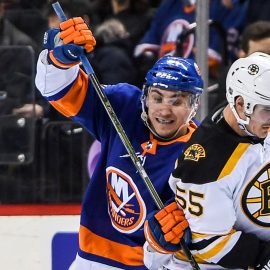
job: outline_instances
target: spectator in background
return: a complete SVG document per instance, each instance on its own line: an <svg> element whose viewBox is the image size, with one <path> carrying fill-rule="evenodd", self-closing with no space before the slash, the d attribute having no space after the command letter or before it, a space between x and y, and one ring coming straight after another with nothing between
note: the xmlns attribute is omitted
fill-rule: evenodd
<svg viewBox="0 0 270 270"><path fill-rule="evenodd" d="M44 7L49 0L18 0L15 2L19 2L20 6L25 9L26 8L31 8L29 9L35 8L40 9Z"/></svg>
<svg viewBox="0 0 270 270"><path fill-rule="evenodd" d="M239 53L239 57L245 57L249 55L254 52L263 52L269 54L270 54L270 21L257 21L247 26L244 31L242 36L241 43L241 47Z"/></svg>
<svg viewBox="0 0 270 270"><path fill-rule="evenodd" d="M28 1L10 0L14 4L9 4L5 12L5 18L15 26L21 31L31 38L36 44L36 50L38 54L42 48L43 35L42 34L47 28L46 21L41 11L45 1L40 1L39 4L34 1Z"/></svg>
<svg viewBox="0 0 270 270"><path fill-rule="evenodd" d="M89 16L90 10L90 6L87 0L76 0L76 2L72 0L64 0L62 1L61 2L61 6L64 11L67 18L71 17L82 16L86 23L89 23L90 19ZM60 21L51 4L49 4L44 8L43 12L48 21L48 27L51 28L55 28L59 27Z"/></svg>
<svg viewBox="0 0 270 270"><path fill-rule="evenodd" d="M147 0L110 0L112 11L112 15L108 17L118 19L122 23L129 34L131 42L130 46L130 52L132 56L134 50L135 46L144 35L145 31L149 26L151 21L150 6Z"/></svg>
<svg viewBox="0 0 270 270"><path fill-rule="evenodd" d="M35 41L25 33L21 31L6 18L5 15L6 10L12 1L0 2L0 46L9 46L1 49L1 57L0 72L1 70L0 81L2 90L6 92L6 97L5 102L2 102L1 110L1 114L19 114L26 117L35 116L39 118L43 116L45 108L49 107L42 99L36 98L37 102L38 103L33 103L35 98L33 98L31 78L31 61L25 61L29 59L30 49L17 49L16 58L16 64L10 60L13 56L14 52L10 46L30 46L34 49L34 54L37 53L37 45ZM38 98L40 95L38 92L37 94Z"/></svg>
<svg viewBox="0 0 270 270"><path fill-rule="evenodd" d="M39 47L33 38L34 34L30 37L15 24L10 15L9 11L19 7L14 5L15 1L6 1L0 1L0 89L1 93L0 104L0 147L1 151L0 158L0 199L1 203L15 203L19 202L28 203L35 201L38 196L38 191L34 188L38 185L36 180L35 173L39 166L38 162L32 168L30 162L35 154L33 149L37 149L34 145L34 140L36 128L36 119L43 117L45 111L48 106L43 100L38 98L40 96L39 92L35 92L33 80L33 76L35 69L35 57ZM21 159L18 158L20 153ZM20 10L20 14L24 13Z"/></svg>
<svg viewBox="0 0 270 270"><path fill-rule="evenodd" d="M251 24L252 23L263 20L266 21L270 21L270 1L260 0L253 1L251 0L243 0L248 2L247 19L247 24Z"/></svg>
<svg viewBox="0 0 270 270"><path fill-rule="evenodd" d="M140 43L136 48L134 53L135 57L142 57L142 62L144 59L146 52L149 57L149 52L154 61L158 58L168 53L171 53L175 50L177 37L182 34L184 30L189 28L189 24L195 22L196 18L196 0L164 0L157 11L153 20L151 26L144 36ZM209 17L225 31L225 36L220 36L219 32L212 28L210 29L209 48L208 53L210 70L212 76L216 75L216 68L222 61L222 50L226 50L228 48L224 48L223 41L227 39L226 34L230 33L230 39L231 43L237 42L238 34L244 26L247 3L243 3L235 0L233 5L224 4L219 0L211 0L209 8ZM189 57L193 56L195 43L193 33L185 41L182 57ZM233 48L233 43L229 45ZM234 38L231 37L233 33Z"/></svg>
<svg viewBox="0 0 270 270"><path fill-rule="evenodd" d="M7 1L2 2L1 0L0 5L0 45L6 45L4 46L15 45L29 45L33 47L34 49L38 46L37 45L32 38L28 36L11 23L4 15L5 15L5 11L8 5L8 1Z"/></svg>
<svg viewBox="0 0 270 270"><path fill-rule="evenodd" d="M239 54L238 57L245 57L255 52L261 52L265 53L270 54L270 21L258 21L247 26L244 30L241 39ZM218 88L215 90L209 93L209 100L210 110L220 106L226 102L225 90L226 88L226 75L230 67L225 67L221 74L221 75L218 81Z"/></svg>
<svg viewBox="0 0 270 270"><path fill-rule="evenodd" d="M129 48L130 44L129 35L124 26L119 20L115 19L108 19L103 23L96 28L95 33L96 38L97 42L96 48L90 60L94 67L96 71L98 78L105 84L114 84L122 82L127 82L135 84L136 80L136 69L132 60L129 54Z"/></svg>

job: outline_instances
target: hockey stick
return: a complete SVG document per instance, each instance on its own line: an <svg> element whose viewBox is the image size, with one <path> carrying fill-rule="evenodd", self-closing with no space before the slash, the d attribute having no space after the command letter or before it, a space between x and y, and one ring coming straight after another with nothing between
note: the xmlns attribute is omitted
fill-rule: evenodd
<svg viewBox="0 0 270 270"><path fill-rule="evenodd" d="M85 54L81 58L82 64L94 87L116 130L121 140L139 173L148 189L154 201L159 209L163 208L164 206L159 196L150 179L140 161L136 154L134 149L123 128L109 101L90 64ZM199 267L183 239L182 239L181 243L183 251L184 251L191 265L194 270L200 270ZM58 1L52 4L52 5L60 21L64 21L68 19L67 18L64 13Z"/></svg>

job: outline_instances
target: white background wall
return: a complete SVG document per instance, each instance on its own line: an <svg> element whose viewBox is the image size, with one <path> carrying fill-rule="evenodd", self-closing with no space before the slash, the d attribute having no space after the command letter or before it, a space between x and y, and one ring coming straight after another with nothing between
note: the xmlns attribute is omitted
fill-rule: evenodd
<svg viewBox="0 0 270 270"><path fill-rule="evenodd" d="M0 269L13 270L51 270L51 247L53 236L59 232L77 232L79 228L79 215L72 216L0 216Z"/></svg>

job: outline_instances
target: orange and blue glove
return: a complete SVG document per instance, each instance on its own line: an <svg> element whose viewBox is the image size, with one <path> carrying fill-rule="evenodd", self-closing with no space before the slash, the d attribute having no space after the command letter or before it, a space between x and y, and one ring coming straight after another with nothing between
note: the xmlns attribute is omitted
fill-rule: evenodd
<svg viewBox="0 0 270 270"><path fill-rule="evenodd" d="M54 28L47 31L44 36L44 48L49 50L48 58L48 62L60 68L65 69L71 67L80 63L80 56L85 53L89 53L93 50L96 43L95 39L91 31L87 25L81 17L75 17L61 23L60 28Z"/></svg>
<svg viewBox="0 0 270 270"><path fill-rule="evenodd" d="M183 211L178 208L176 201L166 206L162 209L158 211L155 211L149 214L146 221L144 225L144 231L145 237L149 245L157 252L166 254L170 253L174 253L181 250L181 244L180 242L183 237L187 244L189 244L191 240L191 234L190 230L188 226L189 225L184 215Z"/></svg>

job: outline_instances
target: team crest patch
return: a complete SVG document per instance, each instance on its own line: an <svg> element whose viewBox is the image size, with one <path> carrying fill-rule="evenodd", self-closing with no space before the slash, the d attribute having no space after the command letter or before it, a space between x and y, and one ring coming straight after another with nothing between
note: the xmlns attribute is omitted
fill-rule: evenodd
<svg viewBox="0 0 270 270"><path fill-rule="evenodd" d="M250 64L252 65L249 65L248 69L248 73L251 75L255 75L259 72L259 68L258 65L254 64Z"/></svg>
<svg viewBox="0 0 270 270"><path fill-rule="evenodd" d="M243 211L248 218L250 220L254 223L260 226L266 227L270 228L270 164L267 164L249 183L246 187L243 193L241 201Z"/></svg>
<svg viewBox="0 0 270 270"><path fill-rule="evenodd" d="M190 160L197 161L201 158L206 156L204 148L199 144L194 144L185 150L184 155L184 160Z"/></svg>
<svg viewBox="0 0 270 270"><path fill-rule="evenodd" d="M142 226L145 219L146 213L146 209L145 204L136 186L131 177L122 171L114 167L108 167L106 170L107 187L108 209L112 224L115 229L123 233L129 234L135 232Z"/></svg>

